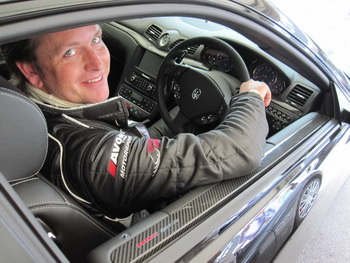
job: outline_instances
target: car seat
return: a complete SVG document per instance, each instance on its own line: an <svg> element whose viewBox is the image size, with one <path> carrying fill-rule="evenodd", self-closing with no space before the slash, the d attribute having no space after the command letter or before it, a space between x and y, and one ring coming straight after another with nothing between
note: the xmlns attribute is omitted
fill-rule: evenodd
<svg viewBox="0 0 350 263"><path fill-rule="evenodd" d="M90 215L73 199L46 179L39 172L45 160L48 142L46 122L44 116L39 107L6 80L0 76L0 171L12 186L35 217L58 246L70 262L86 262L86 256L90 251L111 238L116 234L114 230Z"/></svg>

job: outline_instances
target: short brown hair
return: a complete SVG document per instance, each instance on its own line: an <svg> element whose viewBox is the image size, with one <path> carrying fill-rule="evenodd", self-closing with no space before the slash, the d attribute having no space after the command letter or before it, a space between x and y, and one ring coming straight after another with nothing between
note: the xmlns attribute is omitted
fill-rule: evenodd
<svg viewBox="0 0 350 263"><path fill-rule="evenodd" d="M16 62L24 62L31 63L35 65L37 61L35 53L36 49L38 45L38 38L30 38L32 39L27 39L3 45L1 48L5 58L6 62L11 74L11 79L15 80L16 83L14 83L19 89L24 90L26 79L25 77L19 69L16 64Z"/></svg>

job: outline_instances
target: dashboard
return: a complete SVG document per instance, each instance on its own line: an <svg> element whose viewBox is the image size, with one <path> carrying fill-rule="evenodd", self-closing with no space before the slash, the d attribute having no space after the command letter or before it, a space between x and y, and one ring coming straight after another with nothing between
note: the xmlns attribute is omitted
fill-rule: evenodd
<svg viewBox="0 0 350 263"><path fill-rule="evenodd" d="M202 27L201 20L194 21L186 19L158 17L139 20L128 20L116 23L109 23L102 26L105 36L104 41L111 51L112 63L118 63L122 60L122 66L123 70L115 90L115 94L124 97L130 112L131 118L140 121L150 120L154 121L159 118L156 91L156 80L158 72L164 58L173 47L187 38L204 35L216 37L220 34L220 38L228 43L240 54L246 65L252 79L264 82L270 87L272 94L272 102L266 110L271 136L314 109L317 105L316 101L321 94L320 89L312 83L295 72L284 64L267 54L253 43L234 32L216 24L211 24L212 31L208 30L207 23ZM224 52L214 47L201 46L189 47L186 57L186 64L206 70L217 70L237 78L236 67ZM118 57L120 52L126 56L122 59ZM110 86L116 85L114 81Z"/></svg>

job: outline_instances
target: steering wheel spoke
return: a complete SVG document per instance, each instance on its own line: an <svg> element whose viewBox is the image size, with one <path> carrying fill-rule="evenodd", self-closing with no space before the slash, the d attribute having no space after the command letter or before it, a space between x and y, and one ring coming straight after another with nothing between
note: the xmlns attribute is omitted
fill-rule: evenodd
<svg viewBox="0 0 350 263"><path fill-rule="evenodd" d="M168 64L167 62L166 69L164 72L165 75L171 78L177 79L180 78L183 73L187 71L189 67L183 64L178 64L180 63L175 62L175 60L170 60Z"/></svg>
<svg viewBox="0 0 350 263"><path fill-rule="evenodd" d="M172 125L176 127L177 127L180 132L184 132L185 130L185 125L190 121L180 110L173 120L171 120Z"/></svg>

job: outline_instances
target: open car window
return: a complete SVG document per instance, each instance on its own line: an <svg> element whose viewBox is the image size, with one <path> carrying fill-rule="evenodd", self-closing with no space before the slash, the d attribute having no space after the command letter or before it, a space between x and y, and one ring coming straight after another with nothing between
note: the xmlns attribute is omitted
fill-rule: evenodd
<svg viewBox="0 0 350 263"><path fill-rule="evenodd" d="M349 123L348 81L324 57L322 52L308 37L297 30L295 36L289 33L294 24L287 28L282 27L286 21L277 22L280 13L261 0L254 8L246 4L216 1L145 2L133 1L95 1L64 1L40 7L41 1L28 1L25 9L19 2L6 11L0 11L0 45L52 32L98 23L103 31L102 39L111 54L109 79L110 99L122 98L131 124L139 123L148 128L181 106L189 120L182 125L181 132L198 135L215 129L222 120L230 99L239 93L239 87L246 73L248 78L264 82L270 87L273 99L265 111L269 129L260 165L251 172L226 181L195 187L184 193L151 205L126 218L113 218L90 205L77 195L71 195L67 186L48 183L43 169L35 178L41 185L50 185L47 192L38 189L23 191L17 182L10 182L41 224L34 227L55 235L55 240L48 246L59 247L70 261L80 257L91 262L141 262L145 261L164 262L204 262L209 261L270 262L308 214L315 203L318 192L333 185L330 164L340 152L347 153L349 133ZM59 228L68 225L73 216L69 215L67 219L50 221L35 212L47 210L30 206L43 204L38 198L46 195L55 196L55 207L64 204L72 211L103 229L105 236L98 241L94 231L86 231L86 224L78 224L85 230L67 229L63 245ZM212 87L225 87L201 104L195 104L206 91L207 83ZM10 82L11 75L4 58L0 52L0 75ZM81 256L73 250L76 236L86 248ZM233 49L242 60L235 60L226 51ZM168 58L176 70L163 70ZM201 42L182 47L194 38L201 38ZM303 209L303 198L308 197L310 209ZM184 80L179 80L183 71L193 73ZM28 194L37 193L38 199L27 201ZM217 94L221 100L212 107L212 102ZM81 126L85 126L69 115L69 120ZM52 165L59 163L66 155L62 154ZM173 123L172 128L175 137L179 131ZM66 213L59 212L54 214L56 219ZM119 153L115 146L114 158ZM345 177L339 176L339 185ZM51 199L47 206L53 209ZM246 69L241 71L240 61ZM183 102L183 97L188 95L189 99ZM205 82L197 76L204 76ZM130 160L130 165L137 165ZM64 115L70 114L69 109Z"/></svg>

